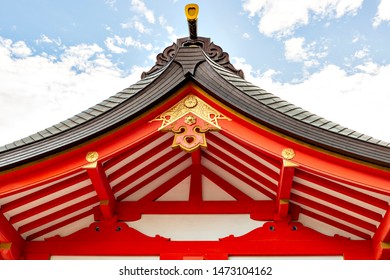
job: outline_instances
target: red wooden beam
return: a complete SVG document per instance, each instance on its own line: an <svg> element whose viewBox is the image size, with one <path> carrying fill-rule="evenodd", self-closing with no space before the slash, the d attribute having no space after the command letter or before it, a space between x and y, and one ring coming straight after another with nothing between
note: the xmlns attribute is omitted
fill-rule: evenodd
<svg viewBox="0 0 390 280"><path fill-rule="evenodd" d="M366 240L370 240L371 236L356 229L344 224L323 216L319 214L313 212L304 208L301 209L301 214L303 214L315 219L319 221L334 227L350 233Z"/></svg>
<svg viewBox="0 0 390 280"><path fill-rule="evenodd" d="M157 188L138 200L139 202L154 201L156 200L163 195L182 181L189 176L190 176L191 172L191 168L189 167L188 167L174 176L174 177L168 179L167 181L163 183Z"/></svg>
<svg viewBox="0 0 390 280"><path fill-rule="evenodd" d="M251 175L249 174L255 175L256 173L256 177L252 179L257 179L261 178L260 182L258 180L255 182L246 176L225 164L213 156L213 154L208 152L204 154L204 158L205 158L220 168L224 170L235 177L244 182L253 188L262 193L271 199L275 199L275 194L269 191L259 184L267 181L266 185L271 185L271 183L274 188L273 184L267 180L262 177L258 174L252 170L248 169L247 170L245 166L241 166L240 163L234 162L233 165L239 168L241 167L245 169L240 169L245 173L243 174ZM230 163L232 163L231 160ZM254 174L251 173L253 172Z"/></svg>
<svg viewBox="0 0 390 280"><path fill-rule="evenodd" d="M124 199L142 188L159 177L163 175L167 172L171 170L187 159L189 155L184 153L180 158L175 161L159 171L155 173L138 184L117 197L117 200L120 201ZM148 173L180 152L178 149L176 149L171 151L154 162L135 173L130 176L113 188L116 193L116 188L120 189L124 188L128 185L135 180Z"/></svg>
<svg viewBox="0 0 390 280"><path fill-rule="evenodd" d="M209 142L213 142L217 144L218 146L222 148L246 162L250 165L254 166L262 172L272 178L276 180L280 179L279 178L279 175L268 167L260 163L255 159L251 157L245 153L241 151L236 147L235 147L212 134L209 134L208 139Z"/></svg>
<svg viewBox="0 0 390 280"><path fill-rule="evenodd" d="M123 201L117 203L116 212L118 219L123 221L134 220L135 214L141 215L142 214L243 214L258 213L260 219L264 221L273 220L275 208L273 200L256 201L252 200L247 202L237 201L203 201L199 202L183 201L147 201L143 202L137 201Z"/></svg>
<svg viewBox="0 0 390 280"><path fill-rule="evenodd" d="M46 234L54 231L70 224L78 221L84 218L92 215L95 214L95 210L93 208L82 213L70 218L41 230L30 235L25 238L30 241L35 239Z"/></svg>
<svg viewBox="0 0 390 280"><path fill-rule="evenodd" d="M87 173L83 173L73 177L60 182L60 183L55 184L38 191L34 192L30 194L14 200L2 205L0 210L5 213L19 207L40 199L44 197L54 193L62 190L76 184L88 179Z"/></svg>
<svg viewBox="0 0 390 280"><path fill-rule="evenodd" d="M299 183L294 182L293 186L294 190L296 190L317 198L339 207L340 207L355 213L373 220L378 222L382 220L382 216L378 213L360 206L354 204L342 199L333 196L317 190Z"/></svg>
<svg viewBox="0 0 390 280"><path fill-rule="evenodd" d="M106 170L114 166L132 155L140 149L145 146L145 143L151 143L161 137L161 132L160 132L156 130L155 133L152 133L146 136L142 141L138 141L134 143L129 147L126 149L122 150L119 154L114 156L105 162L103 167Z"/></svg>
<svg viewBox="0 0 390 280"><path fill-rule="evenodd" d="M3 259L19 259L21 255L23 246L24 244L24 240L11 224L1 212L0 214L0 254Z"/></svg>
<svg viewBox="0 0 390 280"><path fill-rule="evenodd" d="M18 228L18 232L21 234L28 232L34 229L49 223L51 223L63 217L87 207L91 206L95 204L99 201L97 197L92 197L78 203L72 205L64 209L55 212L39 219L33 221Z"/></svg>
<svg viewBox="0 0 390 280"><path fill-rule="evenodd" d="M108 179L110 183L111 182L115 180L139 165L148 160L160 152L169 147L172 141L172 139L167 139L162 143L158 145L152 149L141 155L136 159L127 164L109 175Z"/></svg>
<svg viewBox="0 0 390 280"><path fill-rule="evenodd" d="M291 200L299 204L305 205L311 208L345 221L349 223L365 229L374 233L376 229L375 225L369 223L356 218L342 212L308 199L292 193L291 196ZM364 233L356 229L352 230L354 231L346 230L349 232L365 239L369 239L372 237L366 233Z"/></svg>
<svg viewBox="0 0 390 280"><path fill-rule="evenodd" d="M389 205L387 210L378 228L378 229L374 235L372 240L375 257L375 259L390 259L390 205Z"/></svg>
<svg viewBox="0 0 390 280"><path fill-rule="evenodd" d="M95 190L100 201L100 209L102 212L104 218L108 219L112 218L114 214L115 202L115 198L112 191L111 187L107 179L107 177L100 162L96 162L83 166L87 171L90 178L93 186Z"/></svg>
<svg viewBox="0 0 390 280"><path fill-rule="evenodd" d="M218 186L227 193L234 198L239 201L246 202L244 201L249 201L253 200L252 198L240 190L230 183L211 171L204 167L202 167L202 173L211 181Z"/></svg>
<svg viewBox="0 0 390 280"><path fill-rule="evenodd" d="M88 186L84 187L75 191L52 200L20 213L13 216L10 219L11 224L13 224L21 221L43 212L60 205L70 201L84 195L95 191L91 184Z"/></svg>
<svg viewBox="0 0 390 280"><path fill-rule="evenodd" d="M336 192L366 203L384 210L387 210L388 206L388 202L375 197L356 190L342 185L338 183L331 181L311 173L298 169L295 173L296 177L300 178ZM373 189L369 191L375 192ZM362 189L367 189L366 187Z"/></svg>
<svg viewBox="0 0 390 280"><path fill-rule="evenodd" d="M269 189L276 192L277 188L277 186L266 178L265 178L255 171L249 168L240 162L239 162L230 156L217 149L217 148L210 145L206 154L210 153L215 155L225 161L231 164L242 172L265 186ZM259 191L271 198L276 198L275 194L263 188L261 188L262 190L259 189ZM223 164L222 162L218 163L216 163L216 160L212 160L212 154L208 159L212 161L221 166ZM227 167L229 168L225 170L231 170L232 175L233 173L237 174L237 172L233 172L234 169ZM259 168L259 163L258 163L253 167L258 168Z"/></svg>
<svg viewBox="0 0 390 280"><path fill-rule="evenodd" d="M192 201L202 201L203 197L202 192L202 182L201 161L202 149L197 149L191 153L192 160L192 164L191 169L192 169L190 185L190 189L189 200Z"/></svg>
<svg viewBox="0 0 390 280"><path fill-rule="evenodd" d="M228 131L226 130L221 130L219 133L224 136L233 141L244 147L261 158L277 168L278 168L279 164L279 156L275 156L271 154L267 153L263 150L262 151L259 147L248 142Z"/></svg>
<svg viewBox="0 0 390 280"><path fill-rule="evenodd" d="M280 172L280 176L276 201L277 213L276 213L278 218L282 219L287 217L289 209L289 203L291 190L293 182L294 175L295 169L298 165L292 162L283 159L282 167Z"/></svg>
<svg viewBox="0 0 390 280"><path fill-rule="evenodd" d="M147 256L174 256L174 258L190 256L205 257L210 254L215 256L219 255L224 259L228 256L337 256L348 255L352 258L372 259L371 241L354 241L338 236L332 237L321 234L298 223L288 223L282 224L273 222L269 222L260 227L240 237L229 236L216 241L172 241L161 236L151 237L147 236L128 226L124 223L115 223L109 224L95 223L67 237L55 237L42 241L26 242L24 253L28 256L47 254L54 255L65 255L84 256L88 255L101 256L119 255L124 256L140 255ZM366 253L358 255L350 254L358 250Z"/></svg>

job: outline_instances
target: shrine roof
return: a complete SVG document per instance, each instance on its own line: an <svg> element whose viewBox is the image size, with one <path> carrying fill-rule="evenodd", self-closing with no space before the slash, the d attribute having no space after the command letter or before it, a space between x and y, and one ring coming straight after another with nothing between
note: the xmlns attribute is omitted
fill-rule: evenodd
<svg viewBox="0 0 390 280"><path fill-rule="evenodd" d="M180 39L157 56L156 64L147 72L143 73L141 80L94 106L66 120L32 135L6 145L0 148L0 170L11 168L66 149L103 134L133 119L160 102L185 83L191 81L195 83L216 99L249 118L278 132L312 145L357 159L384 166L390 167L390 143L385 142L342 126L294 105L259 87L245 80L242 70L236 70L229 60L229 55L218 46L211 42L209 38L197 37L196 39L184 38Z"/></svg>

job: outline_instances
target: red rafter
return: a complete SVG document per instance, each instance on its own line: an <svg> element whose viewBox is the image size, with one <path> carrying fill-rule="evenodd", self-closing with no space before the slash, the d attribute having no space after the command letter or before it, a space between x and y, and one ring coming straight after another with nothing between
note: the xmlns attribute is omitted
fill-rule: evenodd
<svg viewBox="0 0 390 280"><path fill-rule="evenodd" d="M374 232L376 231L376 226L372 224L344 213L344 212L339 211L327 206L321 204L310 200L292 193L291 196L291 200L297 203L305 205L311 208L345 221L349 223L365 229L369 231ZM361 236L367 236L367 234L361 232Z"/></svg>
<svg viewBox="0 0 390 280"><path fill-rule="evenodd" d="M232 168L222 162L218 160L210 153L206 153L205 152L204 157L205 158L214 164L218 166L227 172L236 177L250 186L255 189L272 199L274 199L276 195L261 186L246 176L238 172ZM246 166L241 166L240 163L234 162L234 164L233 165L239 168L242 167L243 172L248 175L250 174L255 175L255 179L259 179L259 177L262 178L260 182L261 183L267 182L266 185L272 184L272 183L262 177L249 169L243 168ZM259 180L256 181L259 182Z"/></svg>
<svg viewBox="0 0 390 280"><path fill-rule="evenodd" d="M64 227L72 223L80 220L86 217L94 214L94 209L90 209L83 213L77 215L64 221L58 223L49 227L39 231L31 235L27 236L26 240L30 241L35 239L46 234L56 230L60 228Z"/></svg>
<svg viewBox="0 0 390 280"><path fill-rule="evenodd" d="M94 192L93 185L88 185L90 186L87 186L70 193L57 198L35 207L15 215L10 218L10 222L13 224L21 221L48 210L52 208L68 202L73 200L79 198L79 197L89 193Z"/></svg>
<svg viewBox="0 0 390 280"><path fill-rule="evenodd" d="M276 201L277 215L279 218L283 218L287 217L289 208L289 202L294 175L296 165L290 162L283 160L282 168L281 168Z"/></svg>
<svg viewBox="0 0 390 280"><path fill-rule="evenodd" d="M46 216L24 225L19 227L18 232L21 234L25 233L39 227L52 222L72 213L76 212L82 209L93 205L97 203L98 201L97 197L92 197L78 203L72 205L64 209L55 212Z"/></svg>
<svg viewBox="0 0 390 280"><path fill-rule="evenodd" d="M358 230L357 230L346 225L330 219L328 218L313 212L304 208L301 209L301 214L303 214L322 222L334 227L350 233L354 235L358 236L366 240L370 240L371 236Z"/></svg>
<svg viewBox="0 0 390 280"><path fill-rule="evenodd" d="M360 215L371 219L378 222L382 220L382 215L373 211L359 206L351 203L342 199L338 198L322 192L306 186L299 183L294 182L293 187L296 190L305 193L309 195L320 199L327 202L356 213Z"/></svg>
<svg viewBox="0 0 390 280"><path fill-rule="evenodd" d="M167 139L162 143L153 148L129 163L114 172L110 175L108 177L108 181L111 182L117 179L134 168L140 165L141 163L146 161L165 149L171 144L172 140L173 139Z"/></svg>
<svg viewBox="0 0 390 280"><path fill-rule="evenodd" d="M170 151L166 154L152 162L148 165L130 175L122 181L120 182L112 188L114 193L114 194L125 188L134 181L143 176L147 174L152 170L156 168L164 163L173 157L179 154L181 151L177 149L175 149Z"/></svg>
<svg viewBox="0 0 390 280"><path fill-rule="evenodd" d="M187 159L190 156L187 154L183 154L180 158L175 161L159 171L155 173L138 184L117 197L118 201L120 201L124 199L142 188L153 181L171 170ZM120 185L120 189L125 187L138 178L151 171L177 154L182 151L176 149L171 151L164 156L160 158L160 159L145 167L138 172L135 173L116 186L114 188Z"/></svg>
<svg viewBox="0 0 390 280"><path fill-rule="evenodd" d="M174 187L186 178L191 175L191 167L188 167L174 176L174 177L170 178L165 182L163 183L157 188L146 195L139 200L137 201L143 202L150 201L154 201L156 200Z"/></svg>
<svg viewBox="0 0 390 280"><path fill-rule="evenodd" d="M225 130L221 130L219 133L231 140L246 148L247 149L261 158L277 168L278 168L279 164L279 158L275 158L272 154L268 154L264 151L240 138L237 136Z"/></svg>
<svg viewBox="0 0 390 280"><path fill-rule="evenodd" d="M384 210L386 210L388 206L388 202L353 189L320 177L301 170L296 170L296 177L297 177L329 189L339 193L374 206Z"/></svg>
<svg viewBox="0 0 390 280"><path fill-rule="evenodd" d="M19 207L40 199L44 197L74 185L88 179L87 173L83 173L73 177L66 180L50 186L43 189L22 197L9 202L1 206L1 212L5 213Z"/></svg>
<svg viewBox="0 0 390 280"><path fill-rule="evenodd" d="M270 169L256 160L240 150L236 147L233 146L212 134L209 134L208 139L209 142L213 142L217 144L217 145L225 150L241 159L246 162L250 165L255 167L265 174L274 179L277 180L279 179L279 175L274 171Z"/></svg>
<svg viewBox="0 0 390 280"><path fill-rule="evenodd" d="M47 184L64 179L65 178L72 179L67 177L73 177L76 173L79 173L79 170L72 170L72 171L64 173L65 174L58 175L48 178L44 177L44 181L34 182L36 183L31 183L27 185L20 184L19 186L23 186L22 188L18 188L11 191L2 192L1 187L0 185L0 198L2 198L13 195L21 193L35 189Z"/></svg>
<svg viewBox="0 0 390 280"><path fill-rule="evenodd" d="M206 168L202 167L202 174L204 175L211 181L219 187L237 200L240 201L244 202L253 200L252 198L238 189L233 185L228 182Z"/></svg>
<svg viewBox="0 0 390 280"><path fill-rule="evenodd" d="M161 132L155 131L155 133L151 133L141 140L143 141L138 141L134 143L132 143L131 147L127 147L124 151L122 149L119 154L120 155L116 155L110 159L106 161L103 165L104 169L106 170L114 166L129 157L140 149L145 146L145 143L151 143L161 137Z"/></svg>
<svg viewBox="0 0 390 280"><path fill-rule="evenodd" d="M112 190L108 182L107 177L100 162L95 163L91 164L84 167L87 171L90 178L93 186L99 198L100 202L100 208L102 213L104 217L108 219L113 217L114 213L115 203L115 198L113 194Z"/></svg>
<svg viewBox="0 0 390 280"><path fill-rule="evenodd" d="M276 193L277 187L276 185L253 170L249 168L240 162L239 162L232 157L227 154L226 154L219 150L215 147L210 146L208 149L207 153L211 153L215 155L225 161L233 165L238 169L242 171L245 174L252 178L256 181L262 184L268 188ZM275 194L272 193L263 188L262 187L260 192L261 192L272 198L276 198ZM239 173L233 171L234 169L229 167L225 164L219 161L219 165L224 165L235 174ZM254 166L255 168L259 168L260 163L256 162L258 163ZM211 156L207 159L211 160L212 156Z"/></svg>

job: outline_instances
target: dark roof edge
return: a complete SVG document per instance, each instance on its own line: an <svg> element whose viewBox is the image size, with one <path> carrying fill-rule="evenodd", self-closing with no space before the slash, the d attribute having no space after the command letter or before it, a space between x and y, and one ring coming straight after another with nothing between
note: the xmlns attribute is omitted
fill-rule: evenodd
<svg viewBox="0 0 390 280"><path fill-rule="evenodd" d="M261 124L269 127L274 130L312 145L353 158L365 161L390 168L390 144L386 142L378 140L373 141L373 138L341 126L302 109L256 86L241 78L208 59L208 64L205 63L200 66L194 78L198 84L219 100L230 106L247 117L252 118ZM210 78L213 79L214 83L207 82ZM211 70L216 74L209 74ZM278 103L281 107L277 107Z"/></svg>

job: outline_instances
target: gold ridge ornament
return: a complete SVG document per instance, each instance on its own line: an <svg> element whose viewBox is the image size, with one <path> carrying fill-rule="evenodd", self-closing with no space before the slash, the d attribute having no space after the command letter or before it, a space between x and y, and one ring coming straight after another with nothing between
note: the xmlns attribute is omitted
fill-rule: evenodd
<svg viewBox="0 0 390 280"><path fill-rule="evenodd" d="M224 119L231 120L224 116L201 99L194 95L190 94L166 111L151 121L162 121L161 127L158 129L161 131L174 133L174 138L172 146L174 148L178 147L187 152L191 152L201 147L207 148L206 135L204 134L208 131L219 131L221 128L218 123L218 119Z"/></svg>

